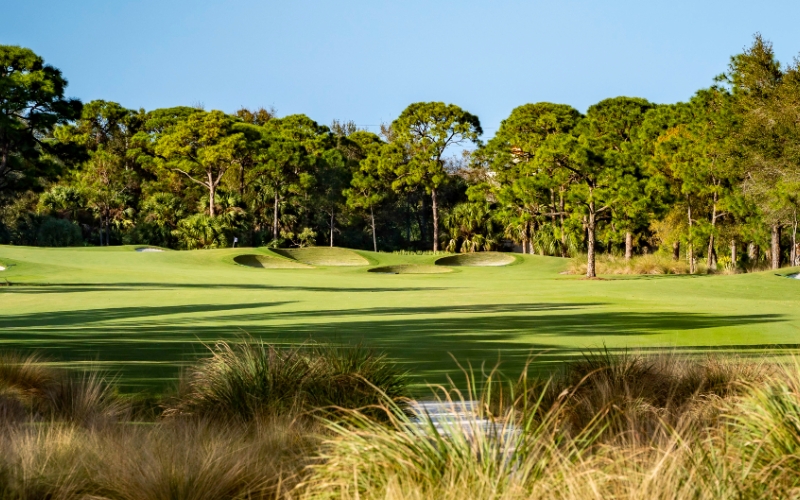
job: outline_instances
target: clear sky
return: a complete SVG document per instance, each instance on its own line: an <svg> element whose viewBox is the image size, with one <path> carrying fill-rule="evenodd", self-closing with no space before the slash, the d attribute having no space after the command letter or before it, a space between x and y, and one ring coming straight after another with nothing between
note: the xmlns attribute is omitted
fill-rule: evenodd
<svg viewBox="0 0 800 500"><path fill-rule="evenodd" d="M30 47L63 72L70 82L67 94L84 100L107 99L135 109L201 104L206 108L232 112L241 107L275 106L279 115L303 113L326 125L333 119L351 120L374 131L379 123L392 121L410 102L434 100L455 103L481 117L487 139L514 107L528 102L549 101L571 104L582 111L603 98L623 95L643 97L659 103L685 100L725 69L730 56L748 46L757 31L773 42L780 61L790 62L800 50L800 0L705 0L505 1L433 0L309 1L49 0L0 0L0 43Z"/></svg>

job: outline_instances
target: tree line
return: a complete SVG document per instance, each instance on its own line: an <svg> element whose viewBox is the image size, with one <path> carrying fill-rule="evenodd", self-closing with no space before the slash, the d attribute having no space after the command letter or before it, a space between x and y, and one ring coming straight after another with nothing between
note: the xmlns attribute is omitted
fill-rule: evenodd
<svg viewBox="0 0 800 500"><path fill-rule="evenodd" d="M637 253L664 252L688 261L693 273L700 258L711 268L768 262L771 267L800 263L797 235L800 182L800 64L781 65L770 43L757 34L751 46L731 59L728 71L684 103L656 104L640 98L607 98L582 113L568 105L543 102L516 107L491 139L483 143L480 118L455 105L438 102L413 103L377 135L340 120L326 127L303 115L278 116L273 109L241 109L232 114L185 106L147 111L128 109L114 102L98 100L85 103L64 97L67 80L29 49L0 45L0 243L43 246L140 244L189 249L243 245L283 247L326 244L386 251L401 249L468 252L516 247L523 252L564 257L587 253L587 276L594 277L597 252L620 252L629 260Z"/></svg>

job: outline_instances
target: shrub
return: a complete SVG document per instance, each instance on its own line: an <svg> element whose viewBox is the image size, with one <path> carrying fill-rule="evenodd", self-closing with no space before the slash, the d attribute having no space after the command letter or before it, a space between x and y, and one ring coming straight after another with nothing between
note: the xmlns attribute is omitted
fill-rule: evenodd
<svg viewBox="0 0 800 500"><path fill-rule="evenodd" d="M674 426L680 422L685 425L716 416L707 403L709 399L725 398L742 392L744 383L763 382L769 376L769 367L760 363L730 358L709 357L701 359L661 353L647 356L625 353L616 355L606 350L588 353L580 360L568 364L543 387L541 381L532 384L524 377L517 383L516 394L528 394L517 401L530 405L535 400L545 408L558 406L563 424L579 432L594 422L602 422L604 436L613 438L623 434L643 440L652 439L666 424Z"/></svg>
<svg viewBox="0 0 800 500"><path fill-rule="evenodd" d="M36 244L45 247L55 247L76 246L82 244L83 241L80 227L76 224L70 221L51 217L44 217L40 223L36 232Z"/></svg>
<svg viewBox="0 0 800 500"><path fill-rule="evenodd" d="M130 409L128 404L118 397L112 385L103 377L96 373L74 374L50 368L43 364L41 359L34 355L25 357L10 353L5 353L0 356L0 421L15 422L25 419L36 421L46 421L51 420L75 423L90 426L120 420Z"/></svg>
<svg viewBox="0 0 800 500"><path fill-rule="evenodd" d="M180 396L166 408L165 415L222 416L247 420L263 414L293 414L326 407L359 408L377 404L386 399L396 399L406 395L406 377L383 355L363 347L310 345L284 348L248 340L237 344L221 342L210 348L212 355L190 370L184 380Z"/></svg>
<svg viewBox="0 0 800 500"><path fill-rule="evenodd" d="M624 258L610 254L596 254L596 274L601 275L651 275L674 274L689 274L689 264L684 260L675 261L668 255L656 253L632 257L631 261L626 261ZM587 255L583 255L571 259L567 273L572 274L585 274L587 269ZM705 264L698 261L697 266L697 273L702 274L706 272Z"/></svg>

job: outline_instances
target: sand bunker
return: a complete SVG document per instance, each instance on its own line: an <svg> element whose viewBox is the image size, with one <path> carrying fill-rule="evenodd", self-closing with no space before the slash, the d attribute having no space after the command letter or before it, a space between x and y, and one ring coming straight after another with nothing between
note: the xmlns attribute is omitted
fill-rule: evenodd
<svg viewBox="0 0 800 500"><path fill-rule="evenodd" d="M340 248L320 247L311 247L309 248L285 249L273 249L272 251L279 255L295 260L304 264L315 266L365 266L370 264L365 258L350 250Z"/></svg>
<svg viewBox="0 0 800 500"><path fill-rule="evenodd" d="M383 274L439 274L452 272L452 269L446 267L429 265L420 265L407 264L403 265L384 266L370 269L367 272Z"/></svg>
<svg viewBox="0 0 800 500"><path fill-rule="evenodd" d="M146 247L142 247L140 248L136 248L136 252L163 252L163 250L158 248Z"/></svg>
<svg viewBox="0 0 800 500"><path fill-rule="evenodd" d="M788 275L786 276L791 279L795 279L800 280L800 273L797 273Z"/></svg>
<svg viewBox="0 0 800 500"><path fill-rule="evenodd" d="M0 271L5 271L6 269L6 267L2 265L0 265Z"/></svg>
<svg viewBox="0 0 800 500"><path fill-rule="evenodd" d="M247 254L249 255L239 255L233 259L237 264L249 267L259 268L280 269L285 269L310 268L310 266L291 260L263 255Z"/></svg>
<svg viewBox="0 0 800 500"><path fill-rule="evenodd" d="M435 264L439 266L454 266L477 267L491 267L504 266L513 263L516 259L512 254L496 252L475 252L450 256L441 258L435 261Z"/></svg>

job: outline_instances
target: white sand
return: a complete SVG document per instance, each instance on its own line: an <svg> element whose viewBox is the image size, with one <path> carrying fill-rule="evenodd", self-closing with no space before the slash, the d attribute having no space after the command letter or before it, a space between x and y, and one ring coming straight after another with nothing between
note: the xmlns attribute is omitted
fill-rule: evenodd
<svg viewBox="0 0 800 500"><path fill-rule="evenodd" d="M787 277L791 279L796 279L800 280L800 273L796 273L794 274L788 275Z"/></svg>
<svg viewBox="0 0 800 500"><path fill-rule="evenodd" d="M3 266L1 265L0 265L0 271L3 271L7 269Z"/></svg>
<svg viewBox="0 0 800 500"><path fill-rule="evenodd" d="M162 252L163 250L155 248L137 248L136 251L139 252Z"/></svg>

